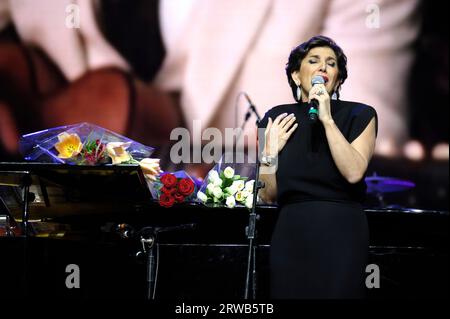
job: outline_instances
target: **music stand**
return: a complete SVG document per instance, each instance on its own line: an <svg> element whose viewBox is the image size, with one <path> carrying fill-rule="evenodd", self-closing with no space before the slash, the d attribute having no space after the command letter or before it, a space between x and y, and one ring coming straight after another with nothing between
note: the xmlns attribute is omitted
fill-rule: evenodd
<svg viewBox="0 0 450 319"><path fill-rule="evenodd" d="M122 213L126 211L139 211L142 205L147 204L152 197L147 185L142 171L139 165L113 165L91 166L78 166L63 164L35 163L0 163L0 188L20 189L23 196L14 196L15 192L10 192L10 196L6 196L4 192L1 193L8 210L14 218L22 220L23 237L25 237L24 256L24 269L27 269L28 253L28 238L32 233L29 226L29 219L63 219L70 216L89 215L104 213ZM148 251L147 269L148 299L154 299L155 280L157 273L154 268L155 260L153 249L158 234L162 232L194 228L193 224L168 227L156 227L148 226L143 228L137 233L140 241L144 248L144 252ZM26 279L24 289L26 296ZM27 279L27 273L23 276Z"/></svg>

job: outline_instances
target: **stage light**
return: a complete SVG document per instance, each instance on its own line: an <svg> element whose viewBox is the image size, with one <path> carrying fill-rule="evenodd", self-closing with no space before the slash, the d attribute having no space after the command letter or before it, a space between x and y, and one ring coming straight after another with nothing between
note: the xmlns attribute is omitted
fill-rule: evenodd
<svg viewBox="0 0 450 319"><path fill-rule="evenodd" d="M449 144L447 143L439 143L434 146L432 150L432 158L435 160L449 160Z"/></svg>
<svg viewBox="0 0 450 319"><path fill-rule="evenodd" d="M380 156L387 157L391 158L399 156L399 152L397 147L395 145L394 141L390 139L381 139L376 141L376 143L375 154Z"/></svg>
<svg viewBox="0 0 450 319"><path fill-rule="evenodd" d="M422 161L425 157L425 150L423 145L418 141L414 140L411 140L404 144L403 149L403 153L406 158L413 161Z"/></svg>

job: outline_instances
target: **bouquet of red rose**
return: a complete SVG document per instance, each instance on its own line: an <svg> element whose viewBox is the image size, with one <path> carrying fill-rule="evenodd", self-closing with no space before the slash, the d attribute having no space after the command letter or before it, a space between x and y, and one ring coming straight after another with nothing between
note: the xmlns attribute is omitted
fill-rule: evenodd
<svg viewBox="0 0 450 319"><path fill-rule="evenodd" d="M192 178L184 171L178 171L174 173L165 173L161 175L157 179L157 181L152 183L151 189L153 197L158 200L160 205L167 208L172 206L177 203L187 202L191 200L196 193L196 185Z"/></svg>

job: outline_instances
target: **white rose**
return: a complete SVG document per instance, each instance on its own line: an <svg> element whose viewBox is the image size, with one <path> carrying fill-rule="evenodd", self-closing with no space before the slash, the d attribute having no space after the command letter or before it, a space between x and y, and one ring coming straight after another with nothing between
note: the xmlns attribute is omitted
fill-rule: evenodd
<svg viewBox="0 0 450 319"><path fill-rule="evenodd" d="M236 202L234 196L228 196L226 200L226 204L228 208L234 208L236 204Z"/></svg>
<svg viewBox="0 0 450 319"><path fill-rule="evenodd" d="M245 201L245 206L250 209L252 208L253 204L253 196L248 196Z"/></svg>
<svg viewBox="0 0 450 319"><path fill-rule="evenodd" d="M242 195L244 198L248 198L251 194L249 191L245 190L242 191Z"/></svg>
<svg viewBox="0 0 450 319"><path fill-rule="evenodd" d="M218 187L222 186L223 182L221 178L219 177L213 181L214 186L220 186Z"/></svg>
<svg viewBox="0 0 450 319"><path fill-rule="evenodd" d="M251 180L245 183L245 190L249 192L249 193L253 193L255 180Z"/></svg>
<svg viewBox="0 0 450 319"><path fill-rule="evenodd" d="M213 183L210 183L208 184L206 189L207 193L212 194L214 190L215 186Z"/></svg>
<svg viewBox="0 0 450 319"><path fill-rule="evenodd" d="M235 171L234 173L234 169L228 166L228 167L225 168L224 172L223 172L225 177L229 179L233 178Z"/></svg>
<svg viewBox="0 0 450 319"><path fill-rule="evenodd" d="M237 180L239 181L234 181L232 185L235 185L237 187L238 191L242 191L244 189L245 185L244 181L242 180Z"/></svg>
<svg viewBox="0 0 450 319"><path fill-rule="evenodd" d="M200 201L205 202L207 201L207 195L204 193L200 191L197 192L197 197Z"/></svg>
<svg viewBox="0 0 450 319"><path fill-rule="evenodd" d="M227 192L231 195L235 195L238 191L238 190L237 186L233 183L232 185L226 188Z"/></svg>
<svg viewBox="0 0 450 319"><path fill-rule="evenodd" d="M223 192L221 188L219 187L215 187L213 191L213 196L218 199L222 197L223 196Z"/></svg>
<svg viewBox="0 0 450 319"><path fill-rule="evenodd" d="M208 180L209 182L213 182L217 179L219 179L219 175L217 171L211 171L208 175Z"/></svg>

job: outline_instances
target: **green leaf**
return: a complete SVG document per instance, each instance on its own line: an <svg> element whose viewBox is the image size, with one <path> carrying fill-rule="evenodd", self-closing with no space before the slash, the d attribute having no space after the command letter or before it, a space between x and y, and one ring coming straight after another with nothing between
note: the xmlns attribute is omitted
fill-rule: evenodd
<svg viewBox="0 0 450 319"><path fill-rule="evenodd" d="M221 185L225 188L231 186L233 182L233 180L229 179L228 179L222 182L224 183Z"/></svg>

